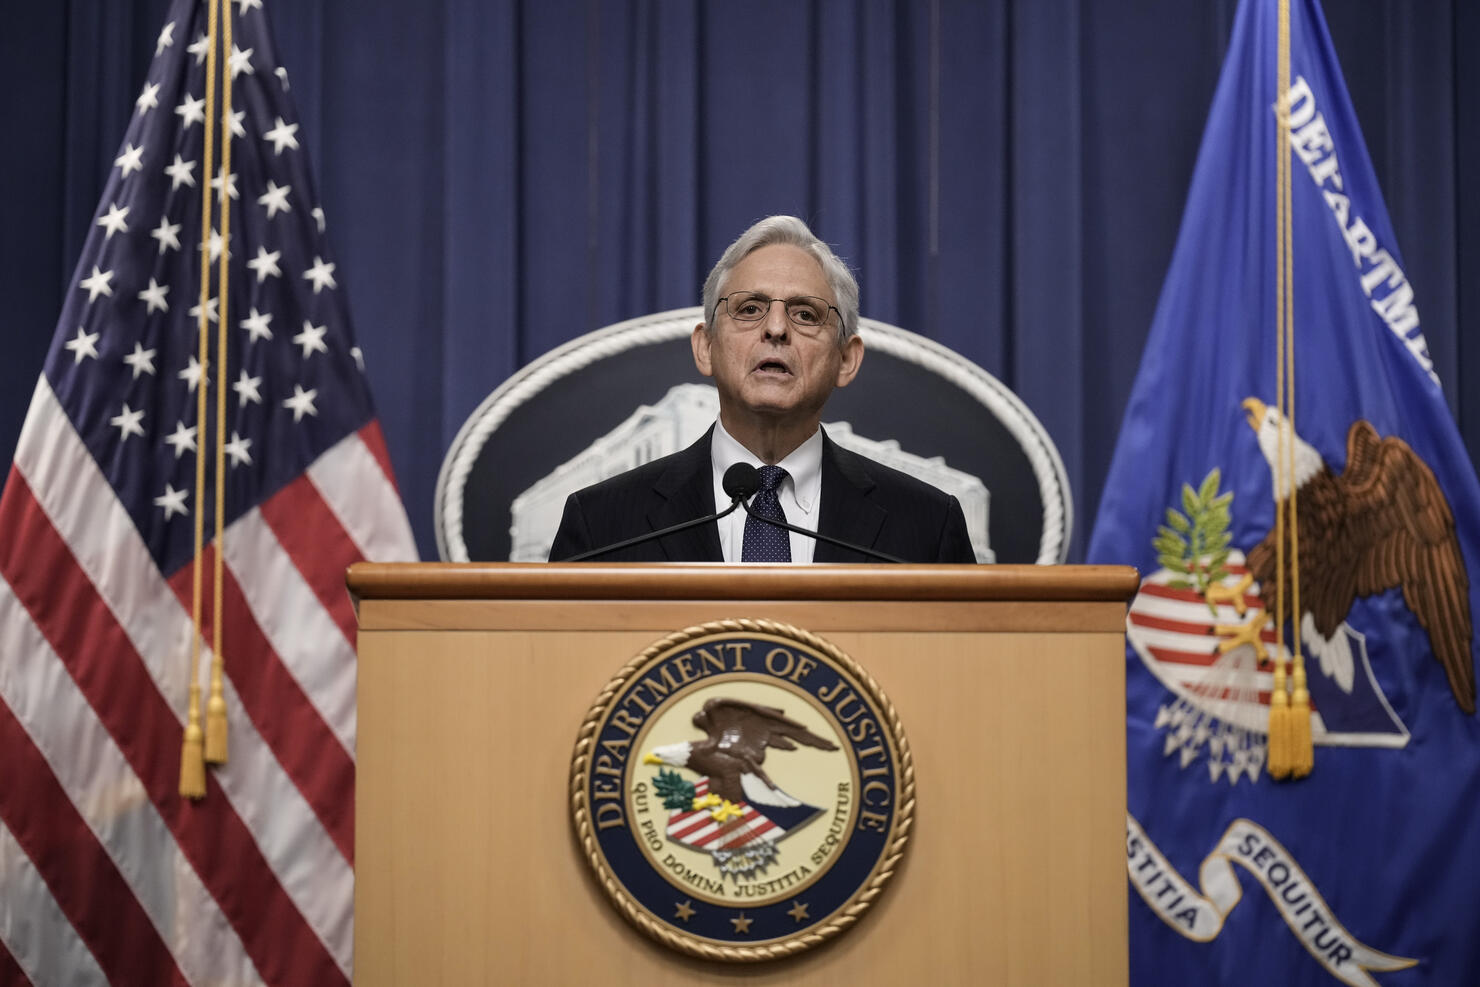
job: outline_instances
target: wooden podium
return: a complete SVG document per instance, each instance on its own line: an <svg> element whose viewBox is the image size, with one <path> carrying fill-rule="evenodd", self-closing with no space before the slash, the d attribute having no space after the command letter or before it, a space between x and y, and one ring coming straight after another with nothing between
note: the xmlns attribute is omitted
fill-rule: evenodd
<svg viewBox="0 0 1480 987"><path fill-rule="evenodd" d="M1138 577L1123 567L360 564L348 576L359 605L358 775L356 813L355 980L363 985L771 983L1105 985L1126 983L1124 616ZM735 966L692 959L650 941L621 917L598 887L572 834L569 781L574 741L592 702L617 670L656 640L682 628L728 618L765 618L811 631L840 648L873 675L899 713L913 753L916 789L914 828L902 867L855 928L800 956Z"/></svg>

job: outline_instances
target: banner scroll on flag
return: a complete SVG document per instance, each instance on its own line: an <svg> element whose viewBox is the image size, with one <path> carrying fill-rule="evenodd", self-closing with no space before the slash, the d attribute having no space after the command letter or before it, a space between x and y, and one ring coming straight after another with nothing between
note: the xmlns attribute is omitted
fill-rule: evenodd
<svg viewBox="0 0 1480 987"><path fill-rule="evenodd" d="M71 283L0 502L0 878L0 979L38 983L335 984L351 980L355 769L355 616L344 586L345 568L357 560L413 560L415 548L375 413L290 95L260 1L228 2L235 43L219 60L233 87L231 172L203 173L207 20L205 3L175 0ZM207 240L212 266L222 250L229 256L224 546L210 545L200 565L209 574L219 547L224 559L222 623L230 761L210 770L205 798L186 802L177 792L193 629L191 610L195 512L205 510L207 538L214 529L213 500L197 503L195 457L215 455L215 428L197 421L197 388L210 388L213 421L217 373L196 357L203 186L232 207L228 238L214 224Z"/></svg>
<svg viewBox="0 0 1480 987"><path fill-rule="evenodd" d="M1475 620L1480 611L1480 488L1444 399L1424 342L1421 293L1409 281L1319 7L1315 0L1290 1L1288 91L1277 89L1280 7L1276 0L1242 0L1206 127L1178 239L1126 414L1087 555L1092 562L1135 564L1144 578L1127 620L1128 866L1133 984L1475 984L1480 966L1480 725L1475 714ZM1306 778L1274 780L1269 771L1269 720L1275 662L1291 657L1297 631L1309 682L1313 769ZM1279 401L1276 202L1284 181L1289 187L1294 392L1293 415ZM1300 605L1279 597L1275 499L1293 503L1299 540ZM1277 132L1289 133L1289 169L1278 168ZM1284 471L1279 469L1281 431L1292 437ZM1284 613L1283 647L1271 617Z"/></svg>

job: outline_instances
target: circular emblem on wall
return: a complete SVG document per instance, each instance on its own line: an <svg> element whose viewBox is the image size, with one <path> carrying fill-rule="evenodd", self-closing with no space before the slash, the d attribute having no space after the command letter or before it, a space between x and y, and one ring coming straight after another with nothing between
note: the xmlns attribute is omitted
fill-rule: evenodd
<svg viewBox="0 0 1480 987"><path fill-rule="evenodd" d="M715 422L718 393L694 366L690 335L705 313L696 307L646 315L585 334L531 362L492 392L466 420L447 452L436 483L435 520L439 554L445 560L545 561L568 495L582 487L689 446ZM1013 392L983 369L943 345L895 326L864 318L859 327L868 352L861 383L832 393L822 422L832 440L875 461L914 475L958 498L980 562L1060 563L1066 559L1074 515L1067 472L1047 430Z"/></svg>
<svg viewBox="0 0 1480 987"><path fill-rule="evenodd" d="M616 907L639 929L671 948L712 960L753 961L787 956L817 945L851 926L876 898L902 858L913 816L914 788L910 750L893 708L868 673L830 643L795 627L762 620L727 620L689 628L654 643L612 678L586 717L576 744L571 777L573 820L577 837L602 887Z"/></svg>

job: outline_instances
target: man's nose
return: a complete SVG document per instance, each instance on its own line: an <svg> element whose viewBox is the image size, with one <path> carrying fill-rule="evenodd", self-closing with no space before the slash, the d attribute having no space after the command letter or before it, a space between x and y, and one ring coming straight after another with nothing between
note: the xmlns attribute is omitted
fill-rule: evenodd
<svg viewBox="0 0 1480 987"><path fill-rule="evenodd" d="M764 331L766 338L785 338L789 335L791 324L787 312L786 301L782 299L774 299L768 308L763 323Z"/></svg>

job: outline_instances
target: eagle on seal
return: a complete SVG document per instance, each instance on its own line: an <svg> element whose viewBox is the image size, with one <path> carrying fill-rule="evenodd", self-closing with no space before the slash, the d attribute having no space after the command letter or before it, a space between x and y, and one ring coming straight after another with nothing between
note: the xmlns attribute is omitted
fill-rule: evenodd
<svg viewBox="0 0 1480 987"><path fill-rule="evenodd" d="M659 763L688 768L708 777L710 792L732 803L746 802L769 806L795 807L803 804L776 786L762 767L767 747L795 751L800 744L824 750L837 750L836 744L811 732L802 724L785 716L783 710L732 698L719 697L708 700L691 722L708 735L706 740L682 742L655 747L645 758L646 763Z"/></svg>
<svg viewBox="0 0 1480 987"><path fill-rule="evenodd" d="M1348 431L1346 468L1334 474L1315 448L1288 429L1279 411L1250 396L1242 403L1276 483L1275 496L1278 503L1287 501L1293 481L1296 506L1301 584L1300 634L1319 658L1322 670L1350 693L1353 674L1351 654L1340 628L1355 600L1401 586L1404 602L1429 637L1432 652L1445 671L1453 696L1464 713L1475 714L1476 694L1468 579L1449 504L1431 470L1402 438L1381 438L1369 422L1358 419ZM1266 609L1280 624L1292 618L1293 603L1289 592L1276 611L1277 535L1273 529L1247 556L1250 577L1258 581ZM1293 475L1281 482L1277 466L1281 430L1293 437ZM1284 561L1288 585L1292 560L1287 549Z"/></svg>

